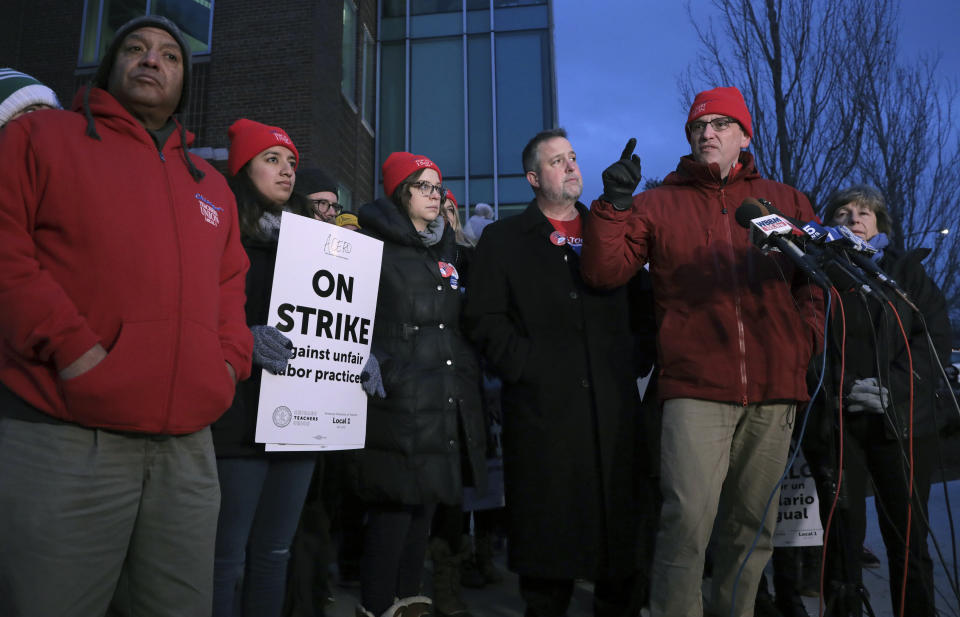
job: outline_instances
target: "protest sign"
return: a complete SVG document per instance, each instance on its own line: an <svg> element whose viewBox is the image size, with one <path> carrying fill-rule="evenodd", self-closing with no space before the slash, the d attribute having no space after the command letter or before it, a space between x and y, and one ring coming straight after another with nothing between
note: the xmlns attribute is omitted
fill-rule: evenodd
<svg viewBox="0 0 960 617"><path fill-rule="evenodd" d="M366 396L360 385L360 374L369 353L374 324L382 254L382 242L346 229L284 211L282 218L268 322L294 341L294 355L284 372L276 375L263 370L255 440L267 444L267 450L303 450L363 448L366 424Z"/></svg>
<svg viewBox="0 0 960 617"><path fill-rule="evenodd" d="M808 464L801 450L781 484L777 525L774 536L774 546L782 547L789 546L815 546L822 545L823 531L820 519L818 497L815 483ZM791 457L797 444L791 443Z"/></svg>

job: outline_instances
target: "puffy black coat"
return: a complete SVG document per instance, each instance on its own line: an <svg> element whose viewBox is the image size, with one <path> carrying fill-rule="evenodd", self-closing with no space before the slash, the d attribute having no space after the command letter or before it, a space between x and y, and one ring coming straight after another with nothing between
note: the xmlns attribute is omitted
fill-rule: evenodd
<svg viewBox="0 0 960 617"><path fill-rule="evenodd" d="M509 529L509 566L520 574L548 578L604 578L629 574L636 564L636 500L637 424L639 407L625 288L603 291L588 288L581 278L579 257L571 247L554 245L549 238L554 229L533 201L523 213L486 226L472 263L466 317L470 335L502 380L504 476ZM586 207L576 204L586 226Z"/></svg>
<svg viewBox="0 0 960 617"><path fill-rule="evenodd" d="M369 398L365 449L349 453L348 478L359 496L367 502L412 504L437 503L455 504L462 502L462 479L464 475L475 487L485 488L485 441L481 402L478 356L460 331L461 291L452 285L452 279L441 276L439 262L454 263L456 249L453 232L446 228L439 244L425 247L408 216L390 201L380 200L361 206L358 219L364 233L384 242L383 256L371 351L379 358L386 399ZM467 464L463 474L462 461Z"/></svg>
<svg viewBox="0 0 960 617"><path fill-rule="evenodd" d="M910 361L897 318L890 309L871 299L865 302L853 291L842 294L846 324L845 367L842 388L844 396L848 394L855 380L877 376L878 363L880 367L879 381L890 391L896 426L884 421L881 415L872 416L878 422L884 422L885 432L889 439L907 437L910 405ZM885 292L895 306L909 343L913 372L913 414L914 434L918 436L935 434L955 412L948 412L943 396L950 397L945 392L937 393L945 387L931 351L921 318L902 300L889 290ZM938 287L925 272L921 262L929 253L929 249L917 249L904 254L889 246L879 263L880 267L899 283L916 306L921 310L934 345L933 352L946 367L949 362L952 333L944 297ZM830 444L836 416L837 394L840 387L840 356L843 339L843 324L840 311L834 308L831 324L828 371L817 406L818 416L814 426L819 442Z"/></svg>
<svg viewBox="0 0 960 617"><path fill-rule="evenodd" d="M261 381L261 369L255 365L249 379L239 383L231 407L210 427L217 457L247 456L264 453L264 446L254 442ZM268 324L270 295L272 288L278 243L274 241L244 237L242 241L250 263L246 278L246 301L245 305L246 321L248 326Z"/></svg>

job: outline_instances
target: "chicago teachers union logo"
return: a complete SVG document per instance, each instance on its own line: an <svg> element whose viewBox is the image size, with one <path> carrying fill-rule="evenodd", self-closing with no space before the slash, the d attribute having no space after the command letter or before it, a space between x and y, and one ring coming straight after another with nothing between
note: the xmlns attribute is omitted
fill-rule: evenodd
<svg viewBox="0 0 960 617"><path fill-rule="evenodd" d="M289 425L292 419L292 412L287 406L279 406L274 411L272 415L273 424L279 428L283 428Z"/></svg>

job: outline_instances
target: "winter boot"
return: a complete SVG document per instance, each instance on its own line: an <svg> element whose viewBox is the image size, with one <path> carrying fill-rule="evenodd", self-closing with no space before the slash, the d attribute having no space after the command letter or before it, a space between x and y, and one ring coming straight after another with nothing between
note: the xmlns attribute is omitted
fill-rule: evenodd
<svg viewBox="0 0 960 617"><path fill-rule="evenodd" d="M433 565L433 586L434 608L438 617L471 617L460 596L460 582L461 564L470 551L462 549L456 553L452 551L450 546L443 538L435 537L430 540L429 552Z"/></svg>
<svg viewBox="0 0 960 617"><path fill-rule="evenodd" d="M494 551L492 534L486 533L476 537L476 546L475 555L477 568L486 583L490 584L502 582L503 578L502 574L497 569L493 560Z"/></svg>
<svg viewBox="0 0 960 617"><path fill-rule="evenodd" d="M464 554L461 564L460 575L460 580L463 587L474 589L479 589L486 586L487 581L478 567L477 557L472 546L472 538L468 535L463 535L461 542L461 550Z"/></svg>
<svg viewBox="0 0 960 617"><path fill-rule="evenodd" d="M417 595L396 600L392 606L386 610L382 617L432 617L433 603L431 599L425 596Z"/></svg>

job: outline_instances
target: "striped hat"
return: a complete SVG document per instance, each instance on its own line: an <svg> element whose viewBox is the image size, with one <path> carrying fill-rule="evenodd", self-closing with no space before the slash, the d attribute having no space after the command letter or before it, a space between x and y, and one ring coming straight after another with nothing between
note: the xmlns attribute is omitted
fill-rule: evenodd
<svg viewBox="0 0 960 617"><path fill-rule="evenodd" d="M23 109L31 105L42 104L55 108L61 107L56 95L50 88L44 85L30 75L8 68L0 68L0 126L4 125Z"/></svg>

